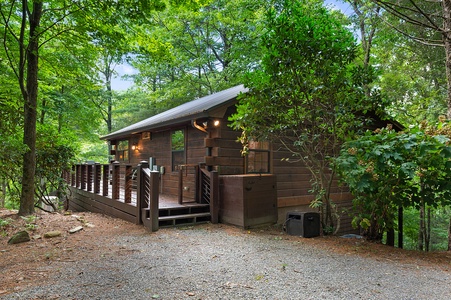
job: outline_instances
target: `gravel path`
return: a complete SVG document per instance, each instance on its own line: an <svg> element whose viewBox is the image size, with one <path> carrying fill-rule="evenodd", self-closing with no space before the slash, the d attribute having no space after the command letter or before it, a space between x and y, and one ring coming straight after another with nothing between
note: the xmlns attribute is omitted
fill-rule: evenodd
<svg viewBox="0 0 451 300"><path fill-rule="evenodd" d="M276 299L451 299L451 273L442 270L382 259L375 259L352 254L341 254L304 243L302 238L288 239L272 234L254 234L239 230L227 230L228 226L209 225L178 229L164 229L152 234L146 233L118 236L111 251L106 248L99 258L82 260L78 262L56 262L46 267L54 273L54 283L7 295L1 299Z"/></svg>

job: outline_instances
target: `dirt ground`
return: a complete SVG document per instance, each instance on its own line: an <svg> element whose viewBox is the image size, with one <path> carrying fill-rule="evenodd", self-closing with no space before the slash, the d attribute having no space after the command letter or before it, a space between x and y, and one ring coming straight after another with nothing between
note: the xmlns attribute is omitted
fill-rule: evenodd
<svg viewBox="0 0 451 300"><path fill-rule="evenodd" d="M0 226L0 272L1 276L0 297L16 290L20 290L51 281L52 261L77 261L88 258L101 260L105 251L121 252L120 247L116 247L108 242L123 236L138 234L152 234L143 227L121 220L98 214L85 212L79 213L49 213L39 212L35 214L36 218L25 219L18 216L16 212L0 208L0 217L6 225ZM335 237L319 237L304 240L313 247L324 248L337 253L358 255L388 261L407 262L420 266L431 266L449 272L451 271L451 252L442 252L424 253L393 248L359 239ZM277 226L247 230L231 226L205 224L197 226L218 226L232 234L245 231L249 234L275 235L279 238L296 241L299 237L282 234L282 229ZM24 229L30 234L31 241L9 246L8 241L13 234ZM62 235L52 238L45 238L44 234L51 231L60 231ZM72 234L68 231L80 226L84 228Z"/></svg>

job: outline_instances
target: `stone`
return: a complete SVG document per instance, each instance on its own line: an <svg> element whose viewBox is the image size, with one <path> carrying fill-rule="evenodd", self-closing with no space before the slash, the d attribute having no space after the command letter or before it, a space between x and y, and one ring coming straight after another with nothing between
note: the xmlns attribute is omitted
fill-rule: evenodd
<svg viewBox="0 0 451 300"><path fill-rule="evenodd" d="M30 241L30 237L27 231L20 231L15 234L8 240L8 244L16 244Z"/></svg>
<svg viewBox="0 0 451 300"><path fill-rule="evenodd" d="M77 232L83 230L83 226L78 226L69 230L69 233L72 234Z"/></svg>
<svg viewBox="0 0 451 300"><path fill-rule="evenodd" d="M51 231L49 232L48 232L44 234L44 238L52 238L56 237L61 236L61 232L59 231Z"/></svg>

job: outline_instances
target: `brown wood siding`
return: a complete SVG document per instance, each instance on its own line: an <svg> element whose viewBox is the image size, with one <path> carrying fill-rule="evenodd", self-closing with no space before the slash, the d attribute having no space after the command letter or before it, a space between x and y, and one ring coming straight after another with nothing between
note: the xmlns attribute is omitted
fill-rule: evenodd
<svg viewBox="0 0 451 300"><path fill-rule="evenodd" d="M242 145L237 140L241 133L233 130L229 127L228 117L236 111L236 108L233 106L228 108L223 119L220 119L220 126L216 128L211 128L209 137L204 139L204 144L206 148L210 148L210 156L206 157L205 161L207 166L212 166L218 171L220 175L235 175L244 173L244 159L241 154Z"/></svg>
<svg viewBox="0 0 451 300"><path fill-rule="evenodd" d="M232 175L220 177L220 188L221 198L219 216L221 222L232 224L246 228L266 224L277 223L277 192L275 176L267 174L264 175Z"/></svg>

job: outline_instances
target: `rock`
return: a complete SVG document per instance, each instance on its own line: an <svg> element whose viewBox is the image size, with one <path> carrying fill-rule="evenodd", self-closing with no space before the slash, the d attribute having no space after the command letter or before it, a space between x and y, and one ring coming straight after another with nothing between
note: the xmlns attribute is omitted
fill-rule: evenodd
<svg viewBox="0 0 451 300"><path fill-rule="evenodd" d="M30 237L27 231L20 231L15 234L9 239L8 244L16 244L24 242L26 242L30 241Z"/></svg>
<svg viewBox="0 0 451 300"><path fill-rule="evenodd" d="M84 229L83 228L82 226L77 226L77 227L70 229L69 232L71 234L75 233Z"/></svg>
<svg viewBox="0 0 451 300"><path fill-rule="evenodd" d="M61 236L61 232L56 230L57 231L51 231L44 234L44 238L52 238L56 237Z"/></svg>

